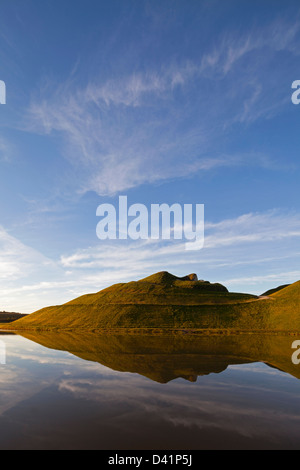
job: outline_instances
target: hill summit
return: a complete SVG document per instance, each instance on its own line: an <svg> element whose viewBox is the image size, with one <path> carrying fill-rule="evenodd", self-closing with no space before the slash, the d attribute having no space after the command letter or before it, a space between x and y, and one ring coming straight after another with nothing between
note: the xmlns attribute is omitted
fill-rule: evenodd
<svg viewBox="0 0 300 470"><path fill-rule="evenodd" d="M200 280L199 282L198 277L195 273L187 275L183 277L178 277L173 275L166 271L162 271L145 278L136 282L142 283L157 284L155 285L169 286L202 290L204 292L228 292L226 287L218 283L213 284L208 281Z"/></svg>

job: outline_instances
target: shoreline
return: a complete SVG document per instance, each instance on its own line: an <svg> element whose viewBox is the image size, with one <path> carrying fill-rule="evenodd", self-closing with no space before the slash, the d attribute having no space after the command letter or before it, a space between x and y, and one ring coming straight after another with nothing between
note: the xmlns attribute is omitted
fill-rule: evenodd
<svg viewBox="0 0 300 470"><path fill-rule="evenodd" d="M22 334L22 332L43 333L58 333L56 334L65 333L88 333L102 335L130 335L173 336L224 336L247 335L297 336L300 335L300 331L276 330L260 330L210 329L175 328L177 329L167 328L109 328L93 329L71 328L67 329L53 328L40 328L14 329L2 328L0 327L0 334L7 334L11 333L16 334Z"/></svg>

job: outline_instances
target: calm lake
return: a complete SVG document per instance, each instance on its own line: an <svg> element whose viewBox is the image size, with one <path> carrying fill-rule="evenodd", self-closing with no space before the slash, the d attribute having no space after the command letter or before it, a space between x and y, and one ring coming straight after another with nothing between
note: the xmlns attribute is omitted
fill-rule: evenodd
<svg viewBox="0 0 300 470"><path fill-rule="evenodd" d="M152 336L140 336L57 333L29 334L25 336L1 334L0 341L6 352L6 364L0 364L0 449L45 449L154 450L239 449L300 449L300 366L293 365L291 345L296 337L254 336L205 337L189 335L156 337Z"/></svg>

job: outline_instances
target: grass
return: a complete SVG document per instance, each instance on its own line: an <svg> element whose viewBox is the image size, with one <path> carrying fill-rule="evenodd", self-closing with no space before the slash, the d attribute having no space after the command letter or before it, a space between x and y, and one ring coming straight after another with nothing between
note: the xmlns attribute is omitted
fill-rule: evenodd
<svg viewBox="0 0 300 470"><path fill-rule="evenodd" d="M186 329L240 331L300 331L300 281L274 293L267 299L260 300L257 296L246 294L228 292L226 288L219 284L211 284L207 282L183 280L163 271L137 282L117 284L94 294L85 295L63 305L44 308L26 317L4 326L6 329L19 330L67 330L78 329L82 330L121 329Z"/></svg>

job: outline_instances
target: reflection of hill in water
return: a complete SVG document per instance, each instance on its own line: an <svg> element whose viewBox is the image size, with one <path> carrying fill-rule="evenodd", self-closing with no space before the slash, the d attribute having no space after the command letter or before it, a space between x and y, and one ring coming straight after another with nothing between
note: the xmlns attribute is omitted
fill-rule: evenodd
<svg viewBox="0 0 300 470"><path fill-rule="evenodd" d="M86 333L64 332L21 332L23 336L48 348L66 351L85 360L96 362L114 370L125 372L137 373L157 382L166 383L179 377L192 381L196 381L198 376L222 372L230 365L243 364L255 362L263 362L300 379L300 366L293 365L291 358L293 352L291 346L295 338L291 336L262 335L252 334L248 335L212 336L190 335L139 335Z"/></svg>

